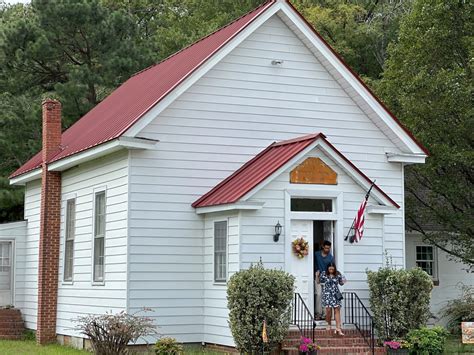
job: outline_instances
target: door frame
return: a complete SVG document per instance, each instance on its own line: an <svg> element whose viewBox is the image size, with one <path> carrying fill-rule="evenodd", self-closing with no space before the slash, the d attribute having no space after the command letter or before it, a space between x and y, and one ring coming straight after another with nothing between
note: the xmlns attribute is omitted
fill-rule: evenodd
<svg viewBox="0 0 474 355"><path fill-rule="evenodd" d="M11 254L10 261L11 265L10 272L11 273L10 278L10 293L11 291L10 300L10 305L15 305L15 282L16 268L15 255L16 257L15 248L15 239L4 239L0 238L0 243L7 242L11 244Z"/></svg>
<svg viewBox="0 0 474 355"><path fill-rule="evenodd" d="M343 192L334 189L334 186L327 186L308 189L308 186L296 187L294 188L285 190L285 219L284 228L285 236L284 240L285 244L285 270L289 273L291 266L291 247L290 243L291 233L291 220L331 220L335 222L334 231L334 241L333 250L335 250L336 264L339 271L344 274L344 248L343 233L344 229L343 202ZM291 197L302 198L331 198L333 201L333 212L291 212Z"/></svg>

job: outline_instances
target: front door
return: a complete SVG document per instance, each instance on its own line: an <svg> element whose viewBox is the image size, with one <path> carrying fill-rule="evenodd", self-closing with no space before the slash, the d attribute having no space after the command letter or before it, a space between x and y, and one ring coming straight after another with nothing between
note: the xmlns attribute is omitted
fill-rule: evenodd
<svg viewBox="0 0 474 355"><path fill-rule="evenodd" d="M0 307L10 305L12 304L12 274L13 270L12 265L12 241L2 241L0 244Z"/></svg>
<svg viewBox="0 0 474 355"><path fill-rule="evenodd" d="M291 220L291 241L303 237L308 242L310 247L309 254L305 257L301 259L296 256L292 250L291 254L290 271L295 278L296 292L300 294L312 314L314 314L313 306L314 302L313 283L314 283L313 266L313 259L314 255L313 244L313 220ZM291 242L288 247L292 248Z"/></svg>

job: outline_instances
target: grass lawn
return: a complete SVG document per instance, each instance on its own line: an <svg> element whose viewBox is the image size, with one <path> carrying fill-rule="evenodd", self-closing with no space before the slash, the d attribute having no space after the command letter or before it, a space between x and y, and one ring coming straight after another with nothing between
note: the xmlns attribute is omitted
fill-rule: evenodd
<svg viewBox="0 0 474 355"><path fill-rule="evenodd" d="M461 344L460 336L458 337L452 337L447 340L445 348L445 354L474 354L474 344Z"/></svg>
<svg viewBox="0 0 474 355"><path fill-rule="evenodd" d="M20 341L16 340L0 340L0 354L3 355L79 355L92 354L84 350L79 350L69 347L56 344L42 346L38 346L34 340L24 340ZM202 349L200 346L185 346L185 355L222 355L222 353L215 352ZM154 354L154 351L146 352L137 352L135 354L143 355Z"/></svg>
<svg viewBox="0 0 474 355"><path fill-rule="evenodd" d="M17 340L0 340L0 354L5 355L49 355L78 355L91 354L85 351L78 350L68 347L55 344L44 346L38 346L34 340L25 340L21 341Z"/></svg>

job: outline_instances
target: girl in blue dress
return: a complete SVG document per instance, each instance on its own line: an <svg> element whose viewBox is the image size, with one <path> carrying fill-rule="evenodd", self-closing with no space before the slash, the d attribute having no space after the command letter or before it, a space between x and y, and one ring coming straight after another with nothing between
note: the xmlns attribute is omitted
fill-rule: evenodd
<svg viewBox="0 0 474 355"><path fill-rule="evenodd" d="M327 329L330 330L331 328L332 312L333 308L336 322L336 328L335 333L343 336L344 334L341 329L341 315L342 299L338 299L337 295L342 293L339 290L339 285L343 286L346 282L346 279L341 273L337 271L335 263L329 263L325 272L321 273L320 278L320 282L324 284L324 290L322 296L322 303L326 310L326 320L328 324Z"/></svg>

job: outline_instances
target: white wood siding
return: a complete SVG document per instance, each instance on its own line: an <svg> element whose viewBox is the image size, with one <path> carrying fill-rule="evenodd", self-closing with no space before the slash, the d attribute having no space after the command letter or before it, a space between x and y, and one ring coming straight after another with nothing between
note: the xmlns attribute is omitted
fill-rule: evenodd
<svg viewBox="0 0 474 355"><path fill-rule="evenodd" d="M190 204L275 140L288 139L310 133L323 132L331 142L371 178L376 178L379 185L400 205L403 200L401 164L387 163L385 151L398 151L394 145L354 102L307 48L278 17L274 16L185 92L137 136L160 140L155 151L133 152L131 164L130 259L130 306L132 311L144 306L155 307L162 333L177 337L181 341L202 341L204 300L204 218L195 214ZM374 227L385 231L387 248L397 263L403 264L403 222L400 214L386 218L386 225ZM260 219L258 226L242 226L244 233L251 227L255 234L267 236L273 259L267 261L277 266L282 264L283 247L272 243L271 236L276 222L273 217ZM361 275L366 267L363 256L348 255ZM347 210L354 214L360 199L349 195ZM281 67L271 66L273 58L285 61ZM215 339L214 334L206 333L203 339ZM211 301L223 305L224 298ZM220 342L227 343L227 337L223 335ZM378 245L372 252L382 252ZM269 202L276 196L268 196Z"/></svg>
<svg viewBox="0 0 474 355"><path fill-rule="evenodd" d="M227 281L236 272L239 270L239 215L234 213L211 214L206 217L205 225L204 244L204 341L210 343L216 343L226 345L233 345L232 335L228 326L228 312L226 296L227 286L222 284L216 284L214 281L214 222L219 221L227 221L228 225L227 252Z"/></svg>
<svg viewBox="0 0 474 355"><path fill-rule="evenodd" d="M31 329L36 329L37 317L38 276L39 237L40 229L41 180L37 180L32 182L27 183L25 187L25 202L24 219L27 220L26 233L23 243L17 243L17 250L23 255L18 255L15 285L15 306L21 310L26 328Z"/></svg>
<svg viewBox="0 0 474 355"><path fill-rule="evenodd" d="M60 263L60 275L58 295L57 334L70 335L78 335L73 329L77 324L72 321L81 315L92 313L118 312L126 309L127 285L127 224L128 202L128 153L124 151L99 159L92 161L71 169L62 174L61 244ZM106 223L105 246L105 285L92 285L93 210L94 196L94 188L106 188ZM72 284L63 282L64 259L65 220L66 200L76 197L76 222L74 246L74 257L73 280Z"/></svg>

